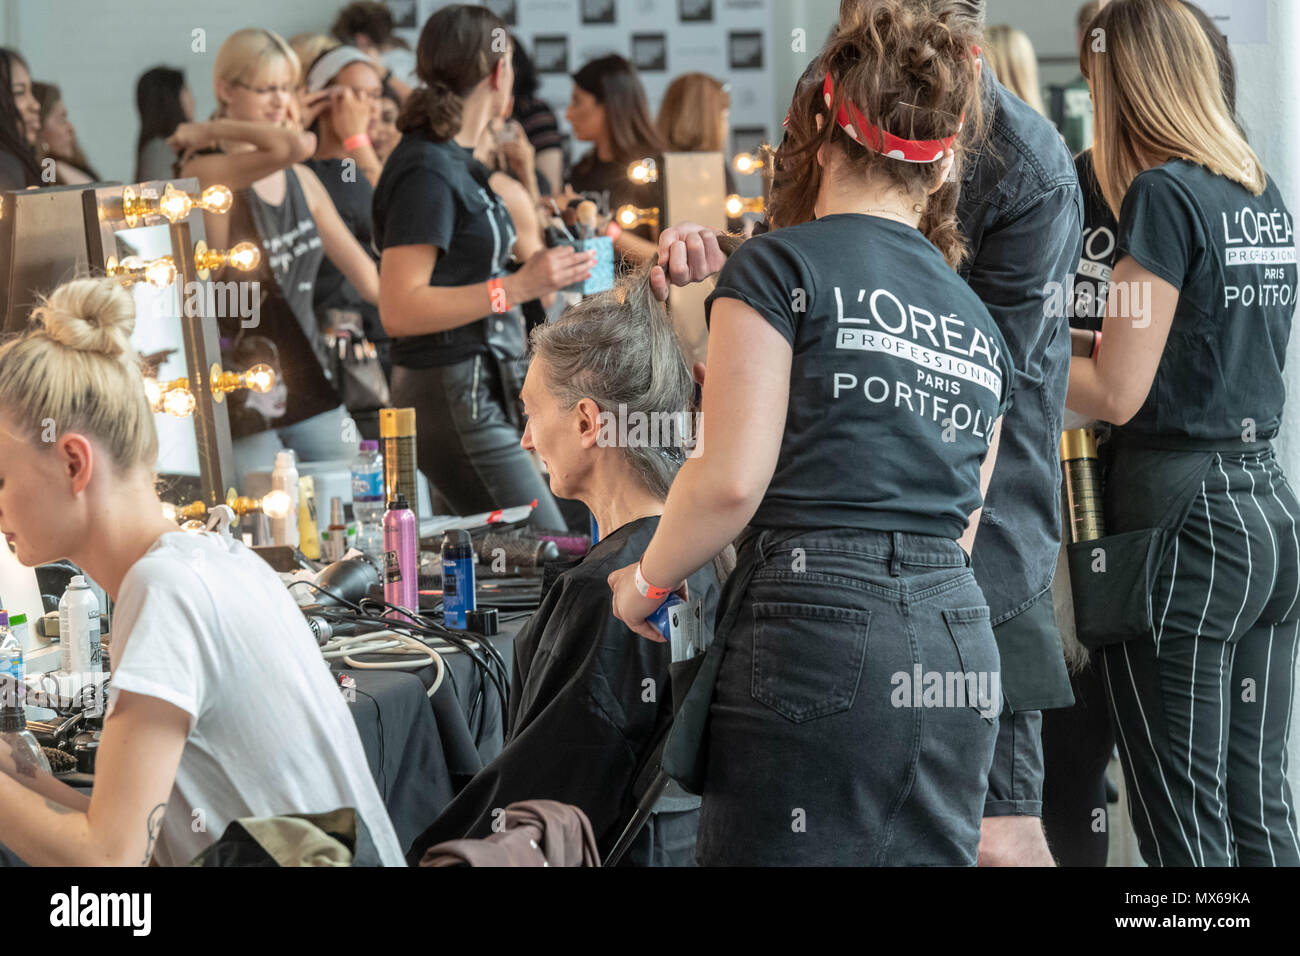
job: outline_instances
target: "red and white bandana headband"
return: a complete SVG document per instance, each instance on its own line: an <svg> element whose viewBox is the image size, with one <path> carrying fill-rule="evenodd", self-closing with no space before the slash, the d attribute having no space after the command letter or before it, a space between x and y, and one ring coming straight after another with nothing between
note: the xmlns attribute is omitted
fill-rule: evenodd
<svg viewBox="0 0 1300 956"><path fill-rule="evenodd" d="M836 118L839 125L851 139L888 157L912 163L929 163L939 160L952 145L964 124L964 113L955 133L947 138L931 140L910 140L898 137L870 123L852 102L845 99L840 107ZM829 70L823 86L823 95L827 108L832 107L834 96L834 84Z"/></svg>

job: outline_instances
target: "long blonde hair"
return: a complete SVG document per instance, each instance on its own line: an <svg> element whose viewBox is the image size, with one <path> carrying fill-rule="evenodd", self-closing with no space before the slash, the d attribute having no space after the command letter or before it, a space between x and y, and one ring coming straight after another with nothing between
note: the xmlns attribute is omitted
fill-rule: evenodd
<svg viewBox="0 0 1300 956"><path fill-rule="evenodd" d="M67 282L50 293L32 313L32 323L26 332L0 346L0 406L24 436L37 447L73 431L95 438L123 474L138 465L154 466L158 452L158 439L143 381L140 360L129 340L136 321L133 299L117 280L82 278Z"/></svg>
<svg viewBox="0 0 1300 956"><path fill-rule="evenodd" d="M1268 182L1263 167L1233 119L1225 100L1216 55L1203 29L1186 6L1176 0L1111 0L1089 24L1089 34L1105 38L1104 50L1085 38L1080 51L1080 67L1091 86L1095 109L1094 166L1100 188L1109 208L1118 216L1124 195L1134 178L1152 163L1178 158L1199 164L1259 195Z"/></svg>
<svg viewBox="0 0 1300 956"><path fill-rule="evenodd" d="M225 116L226 106L217 90L219 83L233 84L247 81L270 58L281 58L287 63L296 87L302 74L302 65L292 46L280 35L272 31L259 28L245 28L232 33L222 44L214 58L213 68L214 92L218 98L217 116Z"/></svg>
<svg viewBox="0 0 1300 956"><path fill-rule="evenodd" d="M983 51L986 59L1000 82L1009 90L1041 115L1046 115L1039 85L1037 58L1031 40L1025 32L1004 24L989 26L984 35Z"/></svg>
<svg viewBox="0 0 1300 956"><path fill-rule="evenodd" d="M730 96L720 81L705 73L688 73L675 78L664 93L656 124L660 133L673 151L684 152L720 152L726 149L726 134L721 122L721 113L730 108Z"/></svg>

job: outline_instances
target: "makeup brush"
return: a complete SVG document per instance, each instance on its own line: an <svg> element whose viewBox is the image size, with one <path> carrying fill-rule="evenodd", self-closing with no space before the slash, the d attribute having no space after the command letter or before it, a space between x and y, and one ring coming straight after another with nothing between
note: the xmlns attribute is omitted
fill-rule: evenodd
<svg viewBox="0 0 1300 956"><path fill-rule="evenodd" d="M581 237L585 240L595 238L598 213L597 205L589 200L585 200L577 207L577 221L582 231Z"/></svg>

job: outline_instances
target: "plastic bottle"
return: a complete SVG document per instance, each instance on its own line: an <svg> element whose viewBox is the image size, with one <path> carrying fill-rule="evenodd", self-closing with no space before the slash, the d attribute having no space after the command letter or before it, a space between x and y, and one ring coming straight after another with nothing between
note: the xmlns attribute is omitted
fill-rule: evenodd
<svg viewBox="0 0 1300 956"><path fill-rule="evenodd" d="M283 450L277 453L271 481L273 490L284 490L290 497L290 508L284 517L271 519L272 544L279 546L285 545L297 548L299 544L299 516L298 473L296 467L294 453L290 450Z"/></svg>
<svg viewBox="0 0 1300 956"><path fill-rule="evenodd" d="M61 641L61 669L69 674L83 675L97 673L102 670L100 640L99 601L83 575L74 575L59 603L59 617Z"/></svg>
<svg viewBox="0 0 1300 956"><path fill-rule="evenodd" d="M30 776L29 770L38 770L48 774L52 772L49 764L33 734L28 731L24 706L20 703L10 705L7 701L14 696L7 687L0 686L0 747L7 745L9 754L15 765L15 772L20 776ZM0 678L0 684L6 683L10 678L6 675Z"/></svg>
<svg viewBox="0 0 1300 956"><path fill-rule="evenodd" d="M25 674L22 642L20 636L11 629L7 612L0 610L0 708L21 703L25 688L24 681ZM10 694L16 695L13 701L5 699ZM6 678L12 679L13 685L6 683Z"/></svg>
<svg viewBox="0 0 1300 956"><path fill-rule="evenodd" d="M444 535L441 547L443 590L444 626L450 629L466 629L466 612L476 608L475 554L470 534L464 530L448 530Z"/></svg>
<svg viewBox="0 0 1300 956"><path fill-rule="evenodd" d="M377 556L383 551L383 521L385 509L384 488L384 468L378 441L364 439L360 444L360 450L352 465L352 493L353 517L358 526L356 546L367 553Z"/></svg>

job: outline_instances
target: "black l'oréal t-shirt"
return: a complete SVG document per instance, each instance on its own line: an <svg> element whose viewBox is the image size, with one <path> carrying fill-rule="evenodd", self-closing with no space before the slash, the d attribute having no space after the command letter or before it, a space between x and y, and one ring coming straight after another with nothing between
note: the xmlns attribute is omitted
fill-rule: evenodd
<svg viewBox="0 0 1300 956"><path fill-rule="evenodd" d="M1124 197L1119 220L1117 260L1131 255L1140 266L1181 290L1170 331L1150 392L1138 414L1122 428L1127 433L1211 440L1239 440L1245 431L1266 439L1278 432L1285 395L1282 371L1297 298L1296 238L1291 217L1272 179L1258 198L1242 186L1186 160L1173 160L1136 176ZM1120 313L1142 322L1150 297L1139 284L1128 292L1127 308L1120 299Z"/></svg>
<svg viewBox="0 0 1300 956"><path fill-rule="evenodd" d="M430 285L451 287L477 284L505 275L517 234L505 205L489 187L489 170L473 158L472 152L452 141L436 143L418 133L407 133L389 157L374 194L374 243L380 251L400 245L432 245L439 250ZM393 338L392 359L395 365L423 368L451 365L489 351L489 336L517 344L514 349L523 355L523 319L517 307L502 315L490 315L490 302L484 294L484 319L440 333Z"/></svg>
<svg viewBox="0 0 1300 956"><path fill-rule="evenodd" d="M776 469L752 523L757 526L808 528L845 527L960 537L981 500L978 472L991 440L992 425L1008 408L1013 379L1011 357L988 310L917 229L869 215L839 214L758 236L744 243L730 258L706 304L706 318L719 298L737 299L755 310L787 339L793 351L786 425Z"/></svg>
<svg viewBox="0 0 1300 956"><path fill-rule="evenodd" d="M1115 260L1118 226L1114 216L1102 195L1093 166L1091 148L1075 156L1075 164L1084 201L1083 247L1073 287L1072 310L1069 314L1070 325L1074 328L1100 331L1105 313L1110 276Z"/></svg>

